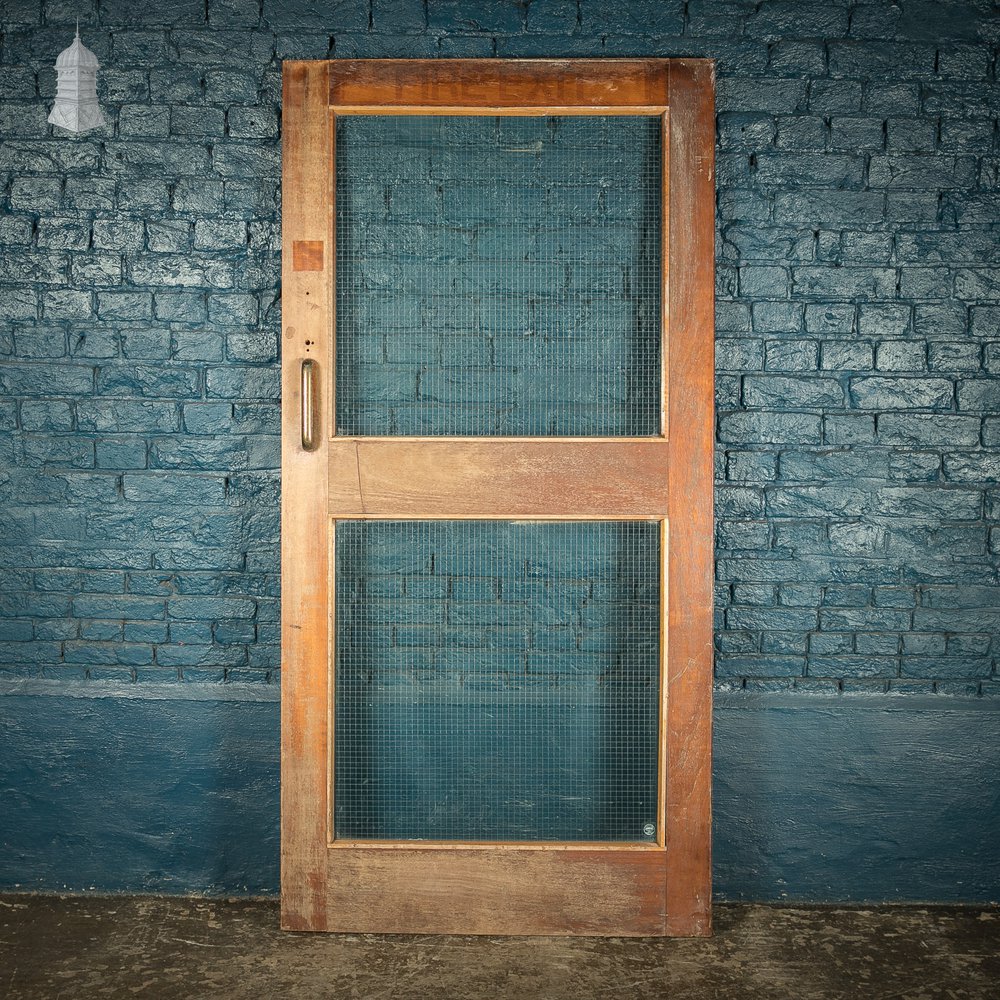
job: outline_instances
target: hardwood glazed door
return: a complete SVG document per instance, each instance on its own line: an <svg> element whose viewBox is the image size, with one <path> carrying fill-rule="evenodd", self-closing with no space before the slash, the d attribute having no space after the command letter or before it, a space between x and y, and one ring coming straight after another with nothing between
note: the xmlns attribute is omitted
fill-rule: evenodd
<svg viewBox="0 0 1000 1000"><path fill-rule="evenodd" d="M283 120L282 923L285 929L409 933L699 935L710 933L714 121L712 65L702 60L348 60L285 63Z"/></svg>

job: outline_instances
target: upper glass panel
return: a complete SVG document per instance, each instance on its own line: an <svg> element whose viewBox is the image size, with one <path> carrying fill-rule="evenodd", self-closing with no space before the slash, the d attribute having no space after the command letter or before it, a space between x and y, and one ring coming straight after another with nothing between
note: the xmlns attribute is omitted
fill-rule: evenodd
<svg viewBox="0 0 1000 1000"><path fill-rule="evenodd" d="M352 435L644 436L659 434L662 132L660 117L513 117L339 116L336 128L336 433Z"/></svg>

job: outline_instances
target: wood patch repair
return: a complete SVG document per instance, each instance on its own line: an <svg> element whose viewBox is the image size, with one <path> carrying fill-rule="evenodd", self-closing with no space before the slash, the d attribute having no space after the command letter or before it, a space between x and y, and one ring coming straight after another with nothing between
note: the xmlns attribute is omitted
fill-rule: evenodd
<svg viewBox="0 0 1000 1000"><path fill-rule="evenodd" d="M293 261L293 270L297 272L304 271L322 271L324 267L324 245L323 241L307 240L293 241L292 253Z"/></svg>

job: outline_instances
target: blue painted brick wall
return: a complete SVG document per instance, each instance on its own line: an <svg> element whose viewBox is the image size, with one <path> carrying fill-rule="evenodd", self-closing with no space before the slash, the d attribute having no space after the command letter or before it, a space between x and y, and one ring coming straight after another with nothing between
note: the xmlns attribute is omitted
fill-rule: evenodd
<svg viewBox="0 0 1000 1000"><path fill-rule="evenodd" d="M1000 286L997 13L987 0L825 3L733 0L467 2L212 0L11 1L0 7L0 493L0 669L6 677L273 682L278 664L278 409L280 65L283 58L686 55L718 59L718 678L726 686L934 689L975 694L994 689L1000 600L996 593L1000 455ZM54 62L79 14L83 39L101 59L100 94L109 125L82 138L55 135L45 121L55 88Z"/></svg>

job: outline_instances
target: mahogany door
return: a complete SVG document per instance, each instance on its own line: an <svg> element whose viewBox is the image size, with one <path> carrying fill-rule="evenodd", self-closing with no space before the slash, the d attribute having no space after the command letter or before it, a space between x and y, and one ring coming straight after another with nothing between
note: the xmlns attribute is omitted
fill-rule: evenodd
<svg viewBox="0 0 1000 1000"><path fill-rule="evenodd" d="M346 60L285 63L283 100L282 925L293 930L414 933L691 935L710 933L711 612L712 608L713 68L703 60Z"/></svg>

